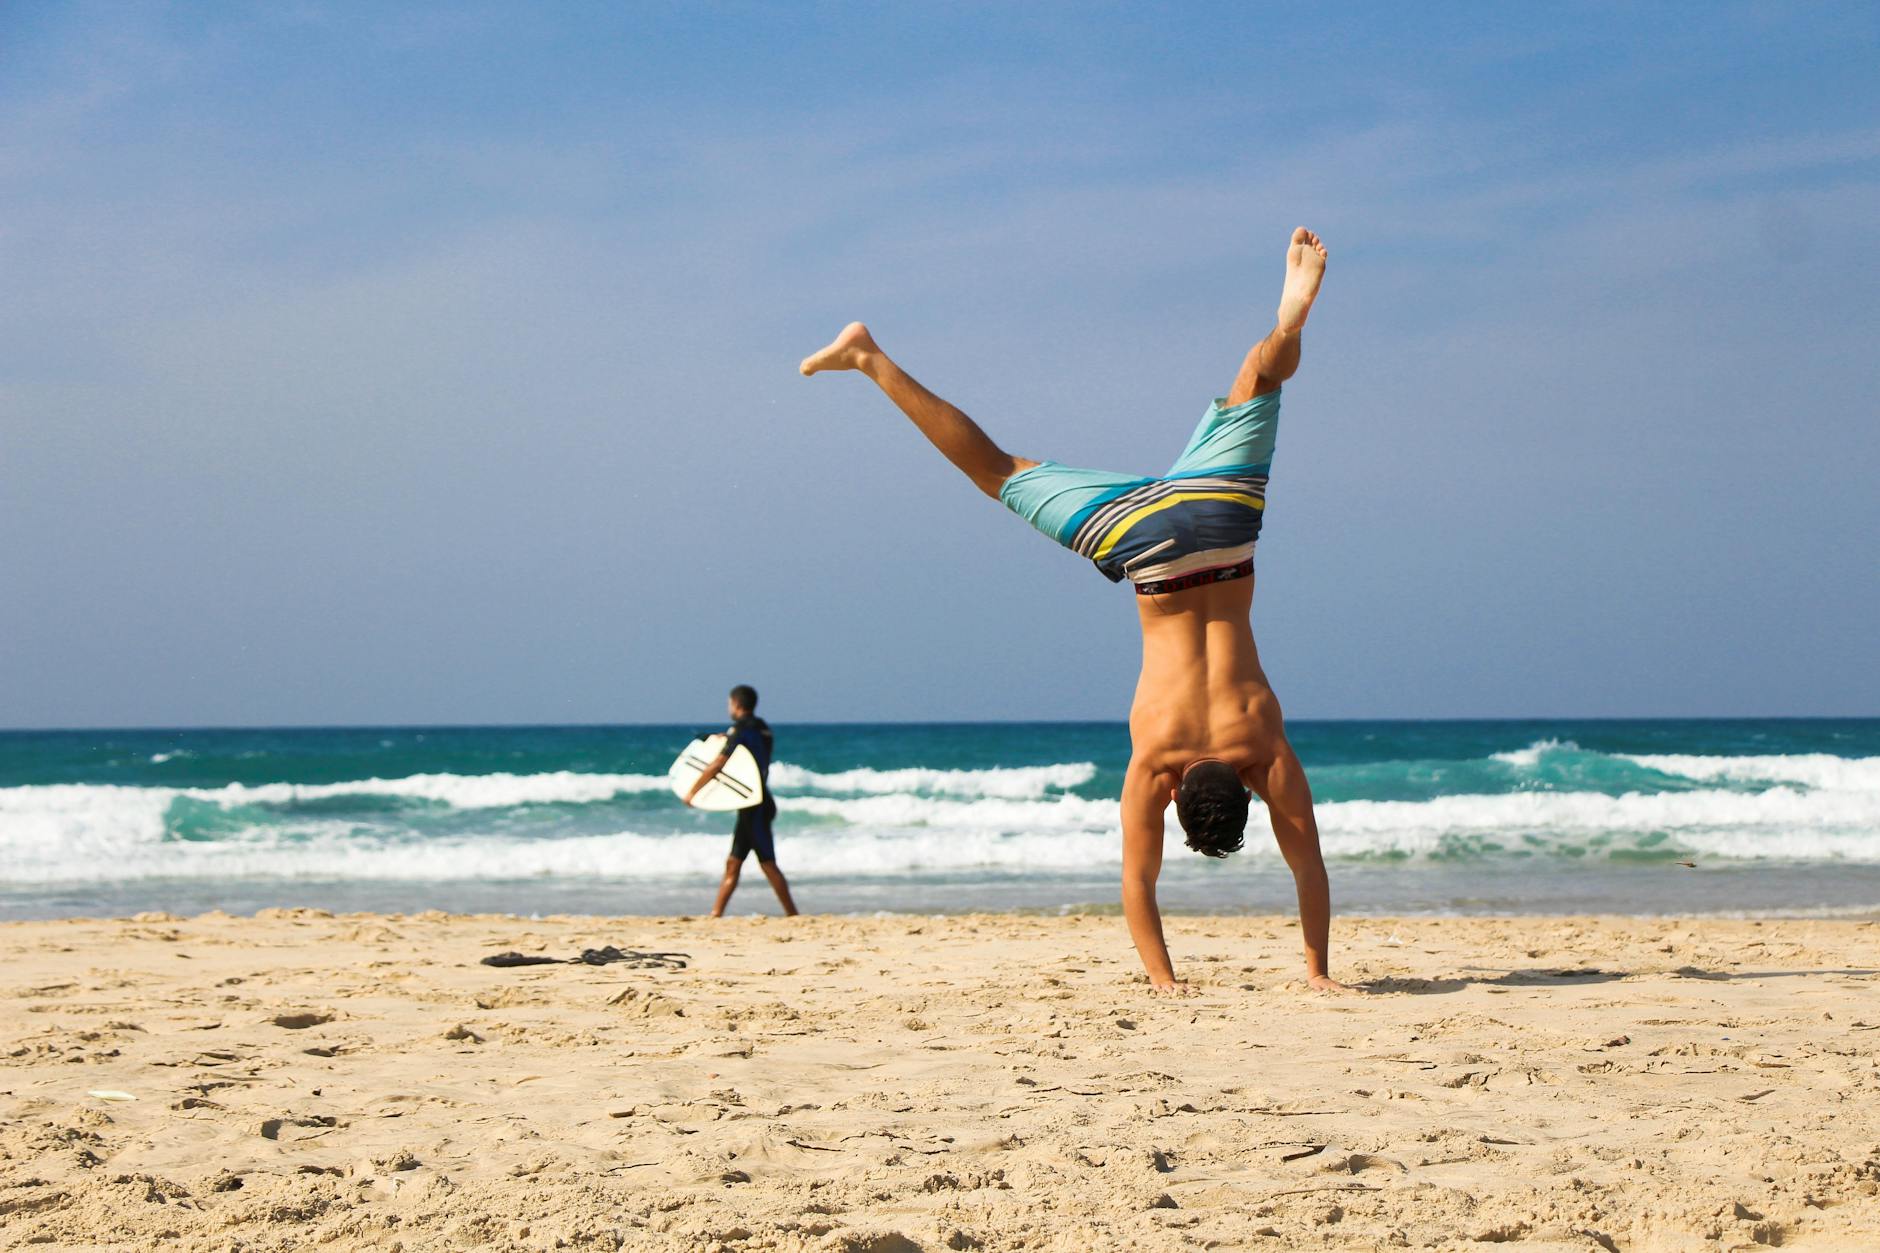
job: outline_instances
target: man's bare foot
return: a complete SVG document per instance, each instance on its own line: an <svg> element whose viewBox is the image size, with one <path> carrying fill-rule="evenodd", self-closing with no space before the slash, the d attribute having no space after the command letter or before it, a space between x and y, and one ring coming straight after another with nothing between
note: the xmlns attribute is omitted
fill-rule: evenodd
<svg viewBox="0 0 1880 1253"><path fill-rule="evenodd" d="M1307 981L1309 987L1314 991L1345 994L1356 993L1358 990L1337 981L1325 975L1315 975L1309 977Z"/></svg>
<svg viewBox="0 0 1880 1253"><path fill-rule="evenodd" d="M867 357L880 351L865 325L859 321L848 324L828 346L806 358L800 364L800 372L806 377L825 370L863 370Z"/></svg>
<svg viewBox="0 0 1880 1253"><path fill-rule="evenodd" d="M1277 317L1277 327L1284 334L1296 333L1303 327L1321 284L1328 254L1319 236L1301 226L1292 235L1287 254L1287 270Z"/></svg>
<svg viewBox="0 0 1880 1253"><path fill-rule="evenodd" d="M1172 981L1165 983L1151 983L1150 989L1153 994L1165 996L1185 996L1192 995L1195 990L1192 985L1182 981Z"/></svg>

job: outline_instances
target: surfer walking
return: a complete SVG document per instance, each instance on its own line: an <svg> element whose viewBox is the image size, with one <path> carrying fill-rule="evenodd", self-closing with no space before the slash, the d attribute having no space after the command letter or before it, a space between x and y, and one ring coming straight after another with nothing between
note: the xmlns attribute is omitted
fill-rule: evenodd
<svg viewBox="0 0 1880 1253"><path fill-rule="evenodd" d="M1108 579L1133 583L1143 639L1143 664L1130 715L1132 753L1122 791L1123 905L1129 929L1150 981L1158 989L1180 991L1165 941L1155 890L1163 858L1165 809L1172 800L1190 849L1221 858L1242 847L1251 791L1264 801L1275 838L1295 880L1308 983L1315 990L1347 990L1329 975L1330 896L1307 777L1285 734L1280 707L1262 668L1250 626L1254 549L1264 514L1282 385L1299 367L1302 330L1321 285L1328 254L1317 234L1299 227L1289 240L1276 327L1247 353L1227 395L1210 404L1183 453L1165 475L1144 478L1016 457L1002 449L966 414L924 388L886 355L863 323L850 323L830 345L801 362L803 375L846 369L866 374L974 485L1095 565Z"/></svg>
<svg viewBox="0 0 1880 1253"><path fill-rule="evenodd" d="M731 689L726 703L731 720L720 755L697 778L682 799L689 806L699 791L722 771L737 747L745 747L757 763L763 792L762 803L738 811L732 846L711 914L713 918L721 917L738 885L744 860L755 851L761 870L774 891L786 917L798 914L787 880L776 862L772 825L778 809L768 783L768 770L774 750L774 736L768 724L755 713L758 695L752 686L741 684Z"/></svg>

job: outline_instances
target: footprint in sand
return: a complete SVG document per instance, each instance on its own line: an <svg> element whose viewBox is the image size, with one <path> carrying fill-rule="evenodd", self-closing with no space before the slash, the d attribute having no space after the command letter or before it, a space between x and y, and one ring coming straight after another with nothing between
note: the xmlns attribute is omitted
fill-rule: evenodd
<svg viewBox="0 0 1880 1253"><path fill-rule="evenodd" d="M257 1126L257 1133L262 1139L296 1141L317 1138L335 1129L340 1125L337 1118L330 1116L315 1116L297 1117L290 1116L265 1119Z"/></svg>

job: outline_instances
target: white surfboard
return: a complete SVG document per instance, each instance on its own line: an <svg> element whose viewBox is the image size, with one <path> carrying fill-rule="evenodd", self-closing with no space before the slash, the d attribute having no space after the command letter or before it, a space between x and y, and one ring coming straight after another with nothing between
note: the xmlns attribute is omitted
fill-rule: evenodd
<svg viewBox="0 0 1880 1253"><path fill-rule="evenodd" d="M697 793L692 802L697 809L711 811L734 811L761 804L764 797L762 780L756 760L744 745L739 745L731 754L723 769ZM696 738L682 751L669 769L669 781L676 796L683 798L694 782L722 753L726 738L722 733Z"/></svg>

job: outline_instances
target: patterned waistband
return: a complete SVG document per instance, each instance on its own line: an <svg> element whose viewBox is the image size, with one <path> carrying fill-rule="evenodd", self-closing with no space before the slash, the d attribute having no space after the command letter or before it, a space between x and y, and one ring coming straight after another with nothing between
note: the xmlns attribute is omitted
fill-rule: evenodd
<svg viewBox="0 0 1880 1253"><path fill-rule="evenodd" d="M1254 569L1254 561L1250 558L1237 564L1208 570L1197 571L1171 578L1135 584L1136 595L1157 595L1187 590L1195 587L1230 581L1252 576Z"/></svg>

